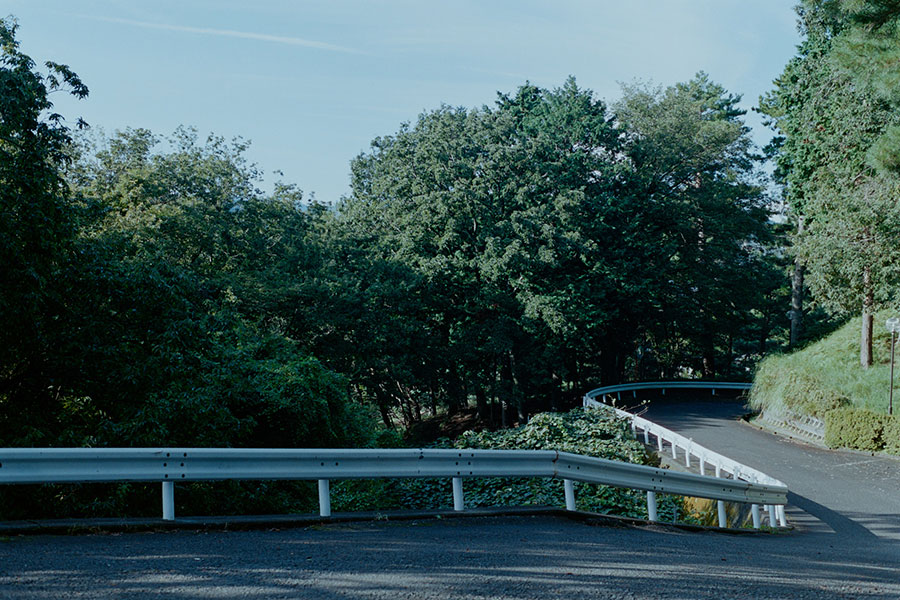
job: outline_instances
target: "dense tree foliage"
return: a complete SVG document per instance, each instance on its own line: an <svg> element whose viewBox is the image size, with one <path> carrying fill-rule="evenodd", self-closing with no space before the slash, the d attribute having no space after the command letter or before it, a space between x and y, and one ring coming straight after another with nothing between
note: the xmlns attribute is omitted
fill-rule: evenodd
<svg viewBox="0 0 900 600"><path fill-rule="evenodd" d="M804 40L797 56L790 61L772 92L760 103L782 135L778 152L779 175L785 185L785 197L798 224L794 247L799 264L806 268L806 281L818 303L838 316L862 313L861 363L867 367L872 361L872 316L876 308L894 300L900 265L897 192L900 181L893 165L897 152L894 133L900 125L892 94L895 69L873 70L899 47L892 29L897 12L889 12L886 2L835 2L808 0L798 7ZM873 22L883 29L872 30Z"/></svg>
<svg viewBox="0 0 900 600"><path fill-rule="evenodd" d="M412 357L401 352L391 362L395 370L378 400L384 405L402 404L411 393L431 399L438 393L452 409L473 396L484 414L494 399L500 407L553 406L572 389L577 394L593 383L612 383L624 377L670 377L692 371L707 376L734 375L738 359L756 353L771 335L773 302L785 280L767 252L770 235L766 225L765 199L754 178L755 158L735 98L702 74L692 81L663 90L628 89L613 112L572 80L556 91L525 85L513 95L501 95L495 107L470 110L445 107L425 114L393 136L378 139L353 164L353 194L341 205L337 225L358 246L386 262L400 262L408 271L407 315L427 337L407 369L397 367ZM416 371L427 374L427 381L415 377Z"/></svg>
<svg viewBox="0 0 900 600"><path fill-rule="evenodd" d="M180 130L160 149L161 141L145 130L127 131L91 147L84 143L79 154L60 116L49 114L48 92L64 85L81 97L88 91L66 67L49 63L50 75L38 75L29 59L17 51L14 26L3 23L1 172L2 176L2 315L5 323L0 377L0 445L101 445L328 446L358 443L366 437L361 411L349 406L346 379L325 367L284 330L281 313L271 304L290 302L290 294L303 289L320 250L309 239L315 226L296 189L280 186L272 197L265 197L255 188L256 172L243 159L245 144L212 138L201 144L191 130Z"/></svg>
<svg viewBox="0 0 900 600"><path fill-rule="evenodd" d="M702 73L690 81L661 90L630 86L612 109L570 79L558 90L526 85L481 109L440 107L380 139L352 162L352 193L334 208L307 202L294 186L278 184L272 193L261 192L259 172L244 159L247 144L180 129L167 138L142 129L74 137L46 98L56 88L84 96L88 91L69 68L49 62L44 75L17 48L13 24L2 22L0 121L0 316L8 325L0 334L0 446L342 446L378 443L378 433L473 405L490 426L523 422L534 412L571 406L589 387L630 378L748 376L750 366L775 340L786 282L775 254L755 155L735 97ZM297 495L266 493L283 510ZM182 495L198 507L210 496ZM380 443L396 443L396 433L387 432ZM128 485L112 498L130 498Z"/></svg>
<svg viewBox="0 0 900 600"><path fill-rule="evenodd" d="M16 418L19 431L27 431L37 424L34 420L53 412L50 403L61 391L53 366L54 345L59 333L59 320L66 314L67 290L58 280L71 256L77 216L67 203L66 188L61 173L70 159L67 149L71 133L61 116L52 112L49 94L56 90L68 91L78 97L84 97L88 90L65 65L46 63L47 73L40 73L30 58L19 51L15 23L0 20L0 182L0 324L0 422Z"/></svg>

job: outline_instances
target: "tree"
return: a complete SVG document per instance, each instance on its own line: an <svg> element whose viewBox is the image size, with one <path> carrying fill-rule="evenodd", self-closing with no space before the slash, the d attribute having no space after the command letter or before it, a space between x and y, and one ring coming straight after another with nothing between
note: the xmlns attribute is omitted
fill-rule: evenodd
<svg viewBox="0 0 900 600"><path fill-rule="evenodd" d="M798 55L787 66L774 91L761 101L761 109L770 115L783 136L778 155L779 175L785 186L785 197L802 228L798 228L794 247L798 261L807 267L807 281L816 300L834 314L847 315L862 309L860 361L865 368L872 362L872 315L877 305L891 299L896 282L897 246L883 218L897 210L886 192L893 186L892 175L875 160L884 148L885 137L898 122L889 102L840 63L858 32L836 3L809 1L798 8L805 39Z"/></svg>
<svg viewBox="0 0 900 600"><path fill-rule="evenodd" d="M102 416L103 443L306 447L351 444L364 439L359 420L349 408L344 377L326 368L304 348L304 332L293 318L306 281L318 266L319 253L312 236L313 216L303 206L301 193L288 186L277 186L275 196L267 198L256 188L257 172L243 157L247 144L240 139L230 143L212 135L202 143L192 129L179 129L160 152L160 139L145 130L125 131L85 151L72 179L94 219L82 227L77 249L84 260L76 278L82 303L74 315L71 340L57 351L67 357L68 371L93 412Z"/></svg>
<svg viewBox="0 0 900 600"><path fill-rule="evenodd" d="M34 62L19 50L14 20L0 20L0 323L0 412L7 416L16 415L36 427L47 418L48 409L62 391L47 360L59 338L58 321L65 312L67 290L58 284L58 278L72 258L71 245L79 214L71 204L62 173L69 161L70 131L62 116L53 112L49 96L54 91L66 91L79 98L85 97L89 90L67 66L48 61L45 74L36 70Z"/></svg>
<svg viewBox="0 0 900 600"><path fill-rule="evenodd" d="M516 410L521 420L529 405L544 408L564 400L570 389L581 389L593 382L615 383L629 373L646 372L647 357L673 356L665 366L675 375L685 363L678 354L685 346L703 357L694 366L708 376L721 372L734 360L736 345L759 320L750 313L766 302L747 285L746 270L768 267L765 200L754 180L754 155L734 97L702 75L694 80L659 93L631 89L615 114L571 79L558 89L546 90L527 84L512 94L501 94L495 106L472 110L444 107L422 115L392 136L374 140L371 151L353 161L353 193L340 207L337 224L382 265L393 263L407 270L407 298L415 298L402 319L428 338L415 360L438 377L430 383L453 411L472 395L483 414L493 405ZM396 382L375 387L422 390L425 379L413 376L417 369L396 367L409 357L399 352L391 374L378 374ZM401 405L406 401L398 395L388 403ZM395 357L389 342L382 353Z"/></svg>
<svg viewBox="0 0 900 600"><path fill-rule="evenodd" d="M757 180L755 156L749 134L740 117L745 113L736 106L741 99L710 80L706 73L699 73L693 80L660 90L629 86L615 109L629 136L625 151L633 164L632 193L642 200L639 213L642 226L649 228L652 238L641 256L651 268L647 275L650 292L642 326L650 345L660 349L677 348L677 354L666 361L670 372L686 364L682 353L689 352L700 357L693 367L709 378L722 370L716 362L732 363L734 347L752 321L751 312L762 307L765 296L781 285L778 277L759 278L768 285L760 286L746 277L748 272L771 273L771 258L767 250L772 235L767 226L767 200Z"/></svg>

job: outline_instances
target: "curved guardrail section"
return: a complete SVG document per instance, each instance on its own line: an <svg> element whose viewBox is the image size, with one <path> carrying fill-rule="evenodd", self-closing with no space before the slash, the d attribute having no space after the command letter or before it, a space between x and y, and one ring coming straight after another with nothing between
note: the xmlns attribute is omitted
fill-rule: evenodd
<svg viewBox="0 0 900 600"><path fill-rule="evenodd" d="M637 390L660 389L664 396L667 389L710 389L714 395L716 390L748 390L752 387L752 383L737 382L696 381L686 380L688 381L648 382L640 382L621 384L596 388L585 395L595 400L599 396L605 396L615 394L621 399L621 392L636 392Z"/></svg>
<svg viewBox="0 0 900 600"><path fill-rule="evenodd" d="M451 477L455 510L464 510L462 479L477 477L545 477L563 479L565 484L566 508L575 511L574 481L647 490L651 520L656 520L655 493L668 493L758 504L784 505L787 500L785 487L756 482L722 479L554 451L418 449L220 449L198 448L86 448L14 449L0 449L0 484L111 482L131 481L162 482L163 520L174 520L174 482L179 481L242 480L319 480L320 515L331 516L329 481L345 479Z"/></svg>
<svg viewBox="0 0 900 600"><path fill-rule="evenodd" d="M603 387L590 391L584 397L583 402L584 408L599 408L614 411L616 415L629 421L633 432L642 431L645 444L650 445L652 436L656 437L657 446L660 453L664 452L664 445L668 444L674 459L678 459L678 448L682 449L686 466L690 468L692 457L699 461L700 474L705 474L707 465L714 468L715 476L720 478L727 474L734 480L742 480L757 484L787 489L784 483L758 470L743 464L694 442L693 440L646 419L615 407L597 401L596 398L615 394L620 398L621 392L649 389L685 388L718 389L749 389L752 384L729 382L643 382ZM783 504L772 504L768 504L770 526L786 526ZM718 519L721 527L725 527L725 510L721 498L718 507ZM759 505L753 504L752 509L754 526L758 528L760 524Z"/></svg>

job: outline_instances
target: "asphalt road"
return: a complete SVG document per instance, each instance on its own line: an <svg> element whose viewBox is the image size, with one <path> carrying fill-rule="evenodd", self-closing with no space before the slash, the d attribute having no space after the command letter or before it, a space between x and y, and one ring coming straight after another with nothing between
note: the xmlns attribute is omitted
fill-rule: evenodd
<svg viewBox="0 0 900 600"><path fill-rule="evenodd" d="M650 417L785 481L795 491L788 517L799 527L789 533L737 535L717 532L693 533L662 527L599 527L559 517L542 516L361 523L263 531L134 533L78 536L14 536L0 539L0 599L272 598L471 599L549 598L784 599L900 599L900 543L898 539L897 462L853 453L834 453L794 443L725 417L739 411L739 406L716 403L654 405Z"/></svg>
<svg viewBox="0 0 900 600"><path fill-rule="evenodd" d="M900 550L895 543L846 541L833 534L736 535L674 531L663 528L599 527L554 517L507 517L397 523L379 522L274 531L16 537L0 544L0 598L33 599L90 598L115 599L209 598L398 599L560 599L564 598L767 599L900 599Z"/></svg>
<svg viewBox="0 0 900 600"><path fill-rule="evenodd" d="M781 480L787 484L790 490L788 516L791 523L800 530L840 534L841 538L892 540L900 546L900 460L885 456L875 456L859 452L829 450L793 440L784 435L775 435L740 421L738 417L747 411L740 402L711 400L700 402L652 402L644 416L684 435L707 447Z"/></svg>

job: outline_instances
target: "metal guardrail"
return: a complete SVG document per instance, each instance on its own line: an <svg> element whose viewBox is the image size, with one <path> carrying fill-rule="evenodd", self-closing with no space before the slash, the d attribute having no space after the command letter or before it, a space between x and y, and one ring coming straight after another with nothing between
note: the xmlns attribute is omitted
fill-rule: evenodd
<svg viewBox="0 0 900 600"><path fill-rule="evenodd" d="M729 501L782 505L786 503L786 488L755 482L721 479L555 451L419 449L306 449L104 448L99 449L81 448L20 449L0 448L0 484L112 482L133 481L162 482L163 520L174 520L174 482L222 480L318 480L320 515L330 517L330 481L345 479L452 477L454 510L464 510L463 479L477 477L545 477L563 479L567 510L575 510L574 481L647 490L650 520L656 520L656 493L669 493Z"/></svg>
<svg viewBox="0 0 900 600"><path fill-rule="evenodd" d="M658 452L663 453L665 443L669 445L674 459L678 459L678 448L682 449L686 466L690 468L692 457L699 461L700 474L705 474L707 465L714 469L715 476L719 478L728 475L734 480L742 480L775 488L787 489L784 483L758 470L743 464L694 442L693 440L644 418L614 407L598 402L595 398L615 394L620 398L620 393L642 389L691 388L712 389L748 389L752 384L728 382L643 382L598 388L589 392L584 397L583 402L584 408L599 408L614 411L616 415L629 421L633 432L642 431L644 442L649 445L651 435L656 437ZM768 505L770 526L786 526L783 503L771 503L761 502ZM759 503L754 503L751 508L754 527L758 528L762 525L759 511ZM726 517L723 499L718 500L718 519L720 527L725 527Z"/></svg>
<svg viewBox="0 0 900 600"><path fill-rule="evenodd" d="M738 382L727 382L682 380L684 381L650 382L641 382L621 384L599 388L589 391L585 396L595 399L599 396L605 396L615 394L621 400L621 392L636 392L637 390L660 389L664 396L667 389L710 389L715 396L716 390L748 390L752 387L752 383Z"/></svg>

